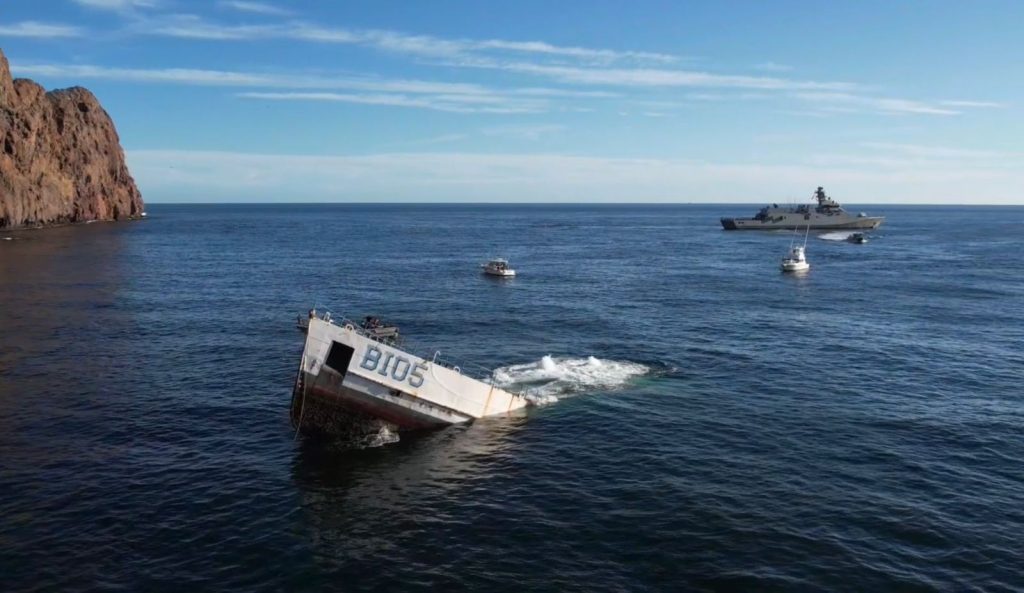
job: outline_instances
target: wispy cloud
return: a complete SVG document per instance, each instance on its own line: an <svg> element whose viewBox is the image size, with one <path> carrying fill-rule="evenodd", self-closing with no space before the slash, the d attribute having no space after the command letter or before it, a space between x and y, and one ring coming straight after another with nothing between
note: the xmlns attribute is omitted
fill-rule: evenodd
<svg viewBox="0 0 1024 593"><path fill-rule="evenodd" d="M293 14L291 11L268 3L242 0L219 0L218 5L222 7L243 12L274 16L288 16Z"/></svg>
<svg viewBox="0 0 1024 593"><path fill-rule="evenodd" d="M908 99L877 97L838 92L802 92L793 94L794 97L816 105L820 110L836 113L844 113L871 112L896 115L905 114L949 116L958 115L961 111L937 104Z"/></svg>
<svg viewBox="0 0 1024 593"><path fill-rule="evenodd" d="M724 102L741 100L745 101L770 99L773 95L767 92L749 91L745 92L695 92L687 93L682 97L688 101L705 102Z"/></svg>
<svg viewBox="0 0 1024 593"><path fill-rule="evenodd" d="M954 172L967 172L972 175L978 175L985 172L996 173L1021 170L1024 166L1024 153L929 145L882 142L861 142L842 152L826 152L810 156L806 160L807 164L835 167L871 167L879 170L900 171L928 170Z"/></svg>
<svg viewBox="0 0 1024 593"><path fill-rule="evenodd" d="M538 113L546 108L542 104L510 100L499 97L491 97L479 95L427 95L413 96L393 94L363 94L320 92L245 92L236 94L242 98L282 101L303 101L336 102L419 108L456 113L490 113L501 114L524 113Z"/></svg>
<svg viewBox="0 0 1024 593"><path fill-rule="evenodd" d="M529 53L553 55L600 61L613 61L627 59L660 62L675 62L681 59L677 56L661 53L637 51L625 51L559 46L540 41L522 42L517 42L498 40L487 40L475 42L468 42L471 48L481 50L493 49Z"/></svg>
<svg viewBox="0 0 1024 593"><path fill-rule="evenodd" d="M617 96L608 92L536 87L512 88L495 88L472 83L320 75L316 74L289 74L179 68L145 69L117 68L77 64L28 64L16 63L11 67L18 75L75 80L93 79L127 82L234 88L279 89L275 92L255 91L239 93L240 98L282 101L313 101L413 107L460 113L535 113L549 110L553 99L605 99Z"/></svg>
<svg viewBox="0 0 1024 593"><path fill-rule="evenodd" d="M768 61L754 65L755 69L767 72L788 72L793 70L792 66L781 64L774 62Z"/></svg>
<svg viewBox="0 0 1024 593"><path fill-rule="evenodd" d="M527 124L519 125L509 124L511 125L493 126L482 129L481 133L487 136L502 137L523 140L535 141L547 136L564 132L568 128L564 125L560 124Z"/></svg>
<svg viewBox="0 0 1024 593"><path fill-rule="evenodd" d="M135 14L123 20L128 33L221 41L297 40L311 43L344 44L412 57L421 65L493 70L550 81L551 88L486 88L474 84L403 80L187 69L133 69L75 65L26 65L20 69L27 74L190 85L248 87L254 90L238 95L244 98L283 101L325 101L413 107L455 112L524 113L544 111L559 98L609 98L624 96L633 102L646 98L643 94L684 88L695 92L679 97L693 101L723 101L733 99L780 97L810 105L801 115L823 116L860 113L951 116L968 109L1002 107L999 103L977 100L922 100L877 96L872 88L854 82L805 80L782 75L751 76L698 70L678 66L679 56L658 52L559 45L543 41L447 38L388 30L328 26L284 18L274 18L260 24L223 24L192 14ZM44 37L75 36L82 34L76 27L27 22L0 28L0 32L15 35ZM279 17L287 16L276 5L250 0L219 0L224 8ZM73 0L86 6L125 11L169 0ZM766 61L756 67L769 72L786 72L790 67ZM586 105L560 105L561 110L584 111L592 108ZM653 106L643 113L663 115L668 110Z"/></svg>
<svg viewBox="0 0 1024 593"><path fill-rule="evenodd" d="M0 23L0 35L15 37L48 38L75 37L81 36L83 32L80 28L70 25L50 23L45 23L34 21L23 21L23 22L6 25Z"/></svg>
<svg viewBox="0 0 1024 593"><path fill-rule="evenodd" d="M632 51L557 45L541 41L517 41L497 39L474 40L461 38L449 39L390 30L331 27L297 21L268 25L234 25L211 22L197 15L176 14L146 23L138 32L186 38L218 40L252 40L278 38L309 42L358 45L388 52L435 58L456 58L491 52L540 55L598 62L608 62L625 60L663 62L677 62L678 56L656 52Z"/></svg>
<svg viewBox="0 0 1024 593"><path fill-rule="evenodd" d="M447 143L456 142L467 139L471 135L464 133L449 133L425 138L409 140L398 143L403 146L417 146L443 144Z"/></svg>
<svg viewBox="0 0 1024 593"><path fill-rule="evenodd" d="M131 19L126 26L136 34L222 41L250 41L284 39L316 43L350 45L415 57L429 64L470 69L488 69L541 78L572 89L535 89L536 96L586 96L578 87L609 87L636 91L646 89L709 89L718 94L690 94L690 100L734 100L738 91L749 93L782 94L814 106L805 113L815 115L866 113L945 116L958 115L965 109L1002 107L998 103L976 100L932 101L876 96L869 88L853 82L804 80L778 75L751 76L674 67L682 58L668 53L559 45L543 41L449 38L387 30L329 26L282 18L261 24L223 24L195 14L163 14ZM409 81L398 81L397 86L350 80L183 69L148 70L86 69L79 75L154 82L158 81L208 85L257 86L294 89L287 93L246 93L245 97L281 100L311 100L403 105L422 104L422 100L400 95L411 93L447 93L432 82L430 90L408 91ZM224 8L281 17L287 16L283 10L272 4L250 0L219 0ZM113 10L152 6L159 0L74 0L80 4ZM76 28L22 22L21 35L54 36L79 34ZM779 73L789 71L791 67L768 60L755 66L762 71ZM448 110L469 110L458 106L469 101L434 101L429 108ZM339 89L381 93L370 97L351 93L297 92L306 89L329 91ZM511 112L536 111L538 106L521 104L503 106ZM527 95L528 89L516 89L511 93ZM478 93L461 89L451 89L459 94ZM592 96L602 93L612 96L607 90L594 90ZM664 113L660 108L649 112Z"/></svg>
<svg viewBox="0 0 1024 593"><path fill-rule="evenodd" d="M478 58L449 63L450 65L501 70L540 76L568 84L638 87L686 87L735 88L761 90L801 90L842 91L856 89L857 85L846 82L822 82L795 80L773 77L750 76L719 74L689 70L656 68L613 68L585 67L495 60L486 58Z"/></svg>
<svg viewBox="0 0 1024 593"><path fill-rule="evenodd" d="M160 6L162 0L71 0L75 3L85 7L102 10L127 11L138 8L154 8Z"/></svg>
<svg viewBox="0 0 1024 593"><path fill-rule="evenodd" d="M239 25L225 26L212 24L197 15L177 14L137 22L132 25L134 31L141 34L151 34L182 38L227 41L267 39L277 37L278 25Z"/></svg>
<svg viewBox="0 0 1024 593"><path fill-rule="evenodd" d="M940 101L940 104L952 107L977 108L1002 108L1007 106L1002 103L986 101L964 100L946 100L944 101Z"/></svg>
<svg viewBox="0 0 1024 593"><path fill-rule="evenodd" d="M94 79L133 82L154 83L172 83L203 86L289 86L301 83L301 79L240 72L180 68L146 69L117 68L89 65L47 64L27 64L17 63L12 65L13 71L21 75L76 79Z"/></svg>
<svg viewBox="0 0 1024 593"><path fill-rule="evenodd" d="M19 74L74 79L96 79L135 82L158 83L172 83L201 86L248 87L347 89L390 92L484 94L493 92L486 87L472 83L457 83L403 79L384 79L372 77L354 77L251 72L181 68L136 69L74 64L32 64L16 63L11 66ZM542 89L522 89L525 95Z"/></svg>
<svg viewBox="0 0 1024 593"><path fill-rule="evenodd" d="M888 151L918 158L958 160L973 160L992 161L1008 159L1024 160L1024 152L1012 152L988 150L959 147L883 142L862 142L861 146L873 150Z"/></svg>

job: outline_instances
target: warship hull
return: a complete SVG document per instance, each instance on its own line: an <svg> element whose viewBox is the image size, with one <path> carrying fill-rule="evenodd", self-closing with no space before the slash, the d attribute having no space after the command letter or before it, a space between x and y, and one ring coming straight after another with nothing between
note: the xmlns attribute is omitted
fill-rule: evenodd
<svg viewBox="0 0 1024 593"><path fill-rule="evenodd" d="M838 202L827 196L822 186L818 186L812 197L817 205L812 208L810 205L782 206L775 204L762 208L753 218L721 218L720 222L725 230L783 230L796 228L811 230L869 230L877 228L884 221L884 217L870 217L863 213L854 215L844 210Z"/></svg>
<svg viewBox="0 0 1024 593"><path fill-rule="evenodd" d="M797 216L785 217L781 220L762 220L755 218L722 218L720 222L725 230L791 230L795 228L815 230L869 230L874 229L881 225L885 218L880 217L852 217L842 220L837 220L833 217L825 216L818 218L812 217L807 219L802 215Z"/></svg>

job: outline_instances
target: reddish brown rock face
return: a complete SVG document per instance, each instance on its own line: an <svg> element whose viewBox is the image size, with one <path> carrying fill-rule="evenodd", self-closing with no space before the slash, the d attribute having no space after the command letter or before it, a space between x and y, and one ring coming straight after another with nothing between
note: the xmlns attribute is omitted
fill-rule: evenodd
<svg viewBox="0 0 1024 593"><path fill-rule="evenodd" d="M0 229L49 225L97 220L120 220L139 217L144 210L141 195L128 170L113 122L92 93L80 87L47 92L39 85L27 79L12 80L7 59L0 50Z"/></svg>

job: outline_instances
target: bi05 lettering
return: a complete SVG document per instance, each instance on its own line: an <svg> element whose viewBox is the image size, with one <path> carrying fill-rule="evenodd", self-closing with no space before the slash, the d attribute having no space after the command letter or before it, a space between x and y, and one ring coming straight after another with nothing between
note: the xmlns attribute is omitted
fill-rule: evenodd
<svg viewBox="0 0 1024 593"><path fill-rule="evenodd" d="M426 362L421 362L415 365L405 357L391 353L384 353L379 347L369 345L360 364L361 368L371 371L375 371L380 375L385 377L389 376L395 381L406 381L411 387L420 387L424 382L425 378L421 371L426 370Z"/></svg>

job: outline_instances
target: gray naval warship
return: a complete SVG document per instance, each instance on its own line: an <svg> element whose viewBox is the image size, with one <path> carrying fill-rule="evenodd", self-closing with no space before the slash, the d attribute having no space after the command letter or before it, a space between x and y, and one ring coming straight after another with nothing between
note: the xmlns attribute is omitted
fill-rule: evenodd
<svg viewBox="0 0 1024 593"><path fill-rule="evenodd" d="M762 208L753 218L721 218L722 227L727 230L762 230L808 228L812 230L873 229L882 224L884 217L870 217L863 213L855 215L846 212L838 203L825 194L823 187L818 186L813 196L817 203L814 207L810 205L782 206L775 204Z"/></svg>

